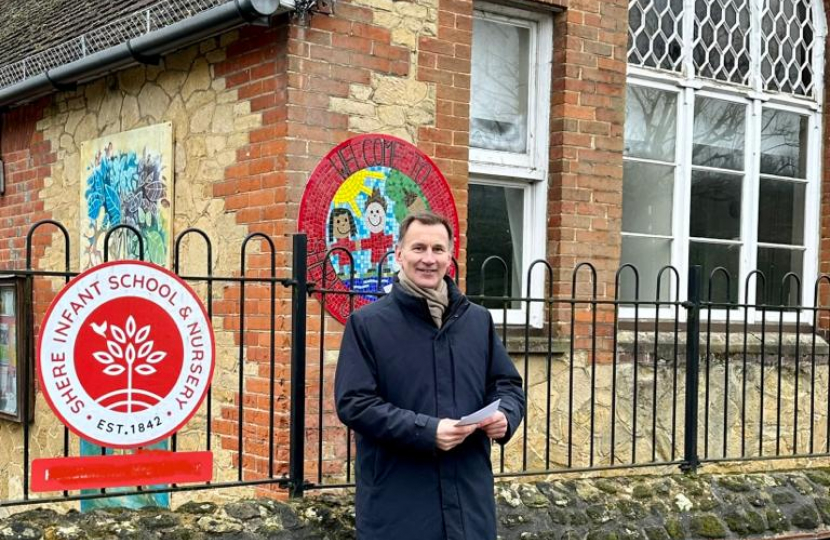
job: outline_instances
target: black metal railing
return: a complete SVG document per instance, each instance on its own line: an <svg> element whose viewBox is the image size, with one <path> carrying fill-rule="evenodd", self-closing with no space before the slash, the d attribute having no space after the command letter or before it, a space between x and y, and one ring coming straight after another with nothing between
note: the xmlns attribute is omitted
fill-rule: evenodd
<svg viewBox="0 0 830 540"><path fill-rule="evenodd" d="M282 424L302 425L302 414L303 376L302 367L305 361L305 272L284 271L285 276L278 276L274 243L268 236L258 233L249 234L242 243L237 271L231 275L216 276L213 244L208 235L199 229L186 229L174 240L173 271L199 292L209 317L234 344L217 350L217 372L222 371L225 385L233 378L236 396L221 403L215 400L215 381L199 411L204 428L203 438L186 427L168 441L170 449L176 452L183 436L188 438L188 450L216 450L216 442L232 456L233 470L215 464L215 480L208 483L76 493L38 495L30 492L29 479L32 457L58 457L54 455L33 455L33 447L44 448L45 440L33 441L33 432L52 414L45 410L31 422L21 422L19 428L9 422L3 428L18 432L20 454L22 497L0 499L0 506L5 506L244 486L285 486L295 495L302 494L302 484L291 479L303 477L301 445L288 448L275 446L279 433L289 430L276 423L291 414ZM34 225L27 234L25 269L0 268L0 275L25 279L25 303L28 307L19 337L28 343L22 366L34 366L36 334L35 311L45 312L46 305L37 303L40 294L56 295L55 278L66 284L79 273L70 269L71 243L67 229L57 221L45 220ZM63 236L64 266L62 270L40 270L33 267L35 235L55 232ZM278 311L277 300L281 295L290 301L292 293L298 301L291 302L291 311L283 317L292 324L289 331L282 331L292 354L277 358L283 351L276 344ZM182 253L192 237L200 239L204 246L204 273L189 273L185 267L195 268L195 260L186 265ZM32 416L29 408L36 390L30 369L21 369L18 374L31 380L23 380L23 418ZM137 230L126 224L108 231L102 259L109 260L109 240L123 234L134 234L138 240L139 254L144 255L143 242ZM63 457L78 455L80 441L64 427L62 449L58 450ZM267 380L266 389L257 389L259 401L252 403L251 377ZM265 263L253 268L245 262L262 254L252 255L255 247L264 248ZM295 259L302 256L306 238L298 235L295 239ZM279 362L291 367L291 381L278 374ZM253 346L267 350L264 360L250 358ZM290 397L278 391L277 387L289 387ZM256 310L256 316L245 311L249 305ZM265 448L247 449L263 442ZM258 324L253 328L245 326L256 320ZM265 426L256 425L265 416ZM221 435L214 432L218 426L222 428ZM254 367L258 373L246 373ZM2 469L10 471L9 462ZM263 327L261 319L269 321ZM7 453L5 459L15 459Z"/></svg>
<svg viewBox="0 0 830 540"><path fill-rule="evenodd" d="M504 448L498 448L493 457L495 473L503 477L675 465L692 472L703 463L817 456L830 454L830 375L827 345L819 319L830 307L820 305L819 286L826 280L830 291L830 276L819 277L810 300L794 306L789 297L793 275L783 277L778 303L730 301L730 275L723 267L713 268L704 280L702 267L691 266L682 288L680 271L666 265L651 282L656 292L651 296L640 293L640 276L634 265L624 265L612 276L603 276L590 262L576 265L568 282L554 282L555 271L547 261L534 261L524 278L522 295L510 290L510 264L496 256L484 260L479 294L469 298L490 308L494 315L512 324L499 324L502 339L520 368L530 405L519 434ZM311 429L314 443L306 454L316 465L307 487L315 489L339 488L353 484L353 434L339 424L332 406L325 410L326 393L310 394L317 416ZM321 300L342 294L352 306L357 295L382 296L381 277L391 275L391 254L377 266L378 290L362 294L326 286L335 274L330 253L318 263L332 266L324 283L309 287ZM316 387L322 389L333 375L336 348L327 351L322 344L317 352ZM765 280L762 272L753 271L743 284L747 298L753 279ZM347 283L352 274L348 262L338 268L340 279ZM326 333L326 313L315 311L320 334ZM634 285L626 292L620 283L627 272ZM612 295L599 295L604 279ZM717 296L722 281L727 283L721 299ZM541 275L545 279L541 287L533 282ZM341 444L324 445L339 436ZM669 289L672 298L660 297ZM769 393L777 399L770 405Z"/></svg>
<svg viewBox="0 0 830 540"><path fill-rule="evenodd" d="M755 271L744 280L744 302L735 301L730 274L721 268L712 269L705 278L700 267L691 267L686 277L673 267L664 267L651 282L657 293L641 294L639 271L632 265L623 265L614 275L583 262L565 277L545 260L532 263L523 279L523 291L511 290L510 265L498 258L487 258L481 271L481 285L472 301L488 306L499 323L499 333L522 374L529 405L524 423L509 444L494 451L494 472L501 477L674 465L691 472L704 463L830 455L830 374L827 343L821 336L830 308L821 304L821 293L830 292L830 275L815 281L812 299L792 305L792 291L801 300L801 283L794 274L785 275L777 303L749 302L752 283L768 292L765 274ZM309 253L305 235L294 235L291 267L278 268L274 241L262 233L253 233L242 241L238 264L218 264L210 237L200 229L187 229L174 240L173 270L199 293L218 333L217 378L199 413L200 422L171 437L170 449L211 450L224 457L212 483L86 493L31 494L28 481L32 458L42 456L41 423L51 421L42 406L33 423L1 425L19 439L15 452L7 457L21 464L22 496L0 501L1 506L128 495L244 486L283 487L299 498L305 491L346 487L354 484L354 435L336 419L332 385L341 328L322 306L330 301L343 302L351 313L359 298L378 298L394 272L391 253L377 266L377 286L358 293L333 282L355 283L354 256L340 248L324 253ZM0 274L24 278L27 312L21 335L26 341L23 377L34 363L37 314L44 312L48 297L77 274L70 269L71 244L67 230L57 222L44 220L28 231L24 269L0 269ZM34 269L35 236L56 231L63 237L64 269ZM23 381L22 418L31 417L34 380ZM64 428L61 455L77 455L78 439ZM135 233L142 254L142 241L134 228L123 225L106 237ZM309 263L323 266L317 282L309 282ZM198 251L204 261L194 261L188 250Z"/></svg>

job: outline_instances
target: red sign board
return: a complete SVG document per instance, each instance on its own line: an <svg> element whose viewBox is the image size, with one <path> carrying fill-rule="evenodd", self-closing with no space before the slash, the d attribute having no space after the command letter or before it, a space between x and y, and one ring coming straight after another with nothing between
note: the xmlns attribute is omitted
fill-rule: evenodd
<svg viewBox="0 0 830 540"><path fill-rule="evenodd" d="M80 437L102 446L113 448L133 448L146 446L166 438L180 429L196 412L209 388L214 368L215 348L212 327L200 299L187 284L169 271L152 264L134 261L121 261L101 264L75 278L54 299L42 324L38 346L37 367L41 388L50 407L68 428ZM145 468L147 457L162 459L162 453L142 457ZM67 464L69 470L82 463ZM53 470L61 468L50 462Z"/></svg>

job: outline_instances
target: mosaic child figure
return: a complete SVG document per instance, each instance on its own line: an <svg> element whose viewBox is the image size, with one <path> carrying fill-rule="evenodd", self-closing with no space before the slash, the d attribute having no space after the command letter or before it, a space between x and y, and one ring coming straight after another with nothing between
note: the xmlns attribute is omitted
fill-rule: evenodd
<svg viewBox="0 0 830 540"><path fill-rule="evenodd" d="M378 187L374 187L370 196L367 200L364 210L364 221L370 233L369 238L361 240L361 248L371 250L371 261L374 268L385 256L392 248L394 239L392 235L385 233L387 201Z"/></svg>
<svg viewBox="0 0 830 540"><path fill-rule="evenodd" d="M355 242L352 238L357 234L357 229L354 217L351 211L345 208L334 208L330 216L328 227L328 233L332 243L329 244L328 249L342 248L354 254L355 251L360 250L360 241ZM341 251L336 251L331 254L332 262L337 265L346 264L350 264L347 256Z"/></svg>

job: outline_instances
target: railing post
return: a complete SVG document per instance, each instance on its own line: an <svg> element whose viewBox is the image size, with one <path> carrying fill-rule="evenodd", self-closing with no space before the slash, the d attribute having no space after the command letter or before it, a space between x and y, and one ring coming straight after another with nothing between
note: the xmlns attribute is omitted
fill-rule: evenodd
<svg viewBox="0 0 830 540"><path fill-rule="evenodd" d="M293 239L293 248L292 279L293 283L292 298L291 383L290 438L289 472L290 482L289 495L293 498L299 498L303 496L305 484L304 465L305 435L305 407L306 345L307 295L307 238L305 234L294 234Z"/></svg>
<svg viewBox="0 0 830 540"><path fill-rule="evenodd" d="M30 488L29 480L30 474L30 426L35 417L34 400L35 384L33 379L35 375L36 357L34 315L35 306L34 301L34 277L30 274L25 277L23 289L24 301L28 303L28 307L25 311L25 319L23 323L24 333L24 358L17 365L24 367L17 375L22 378L23 392L22 417L24 443L23 448L24 452L23 459L23 500L29 500ZM31 266L27 265L27 270L31 270Z"/></svg>
<svg viewBox="0 0 830 540"><path fill-rule="evenodd" d="M699 317L701 297L702 267L698 265L690 266L688 278L688 300L682 304L687 313L686 324L686 384L685 407L684 458L680 468L685 472L695 472L700 463L697 449L698 427L699 356L700 321Z"/></svg>

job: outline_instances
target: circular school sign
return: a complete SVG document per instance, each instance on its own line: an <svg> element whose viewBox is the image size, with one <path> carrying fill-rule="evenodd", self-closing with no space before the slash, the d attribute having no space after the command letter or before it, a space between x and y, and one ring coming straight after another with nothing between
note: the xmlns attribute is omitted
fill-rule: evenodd
<svg viewBox="0 0 830 540"><path fill-rule="evenodd" d="M214 368L215 347L212 327L202 304L192 289L174 274L158 266L137 261L122 261L101 264L75 278L54 299L41 326L37 359L38 377L47 402L58 417L78 436L105 447L128 448L148 445L168 437L182 427L196 411L209 388Z"/></svg>
<svg viewBox="0 0 830 540"><path fill-rule="evenodd" d="M308 278L327 293L318 295L328 312L343 323L352 310L372 301L390 285L397 271L392 253L397 239L399 224L408 214L428 210L447 218L457 233L458 219L454 199L445 178L433 161L412 144L389 135L369 134L348 139L330 151L317 166L309 178L300 207L299 230L308 234ZM458 256L458 242L454 242L454 256Z"/></svg>

